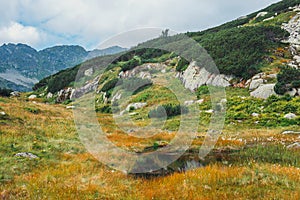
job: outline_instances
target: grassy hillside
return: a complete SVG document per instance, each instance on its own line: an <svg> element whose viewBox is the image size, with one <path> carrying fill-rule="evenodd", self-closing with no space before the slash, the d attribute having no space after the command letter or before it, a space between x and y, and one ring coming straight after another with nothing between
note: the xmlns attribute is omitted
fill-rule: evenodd
<svg viewBox="0 0 300 200"><path fill-rule="evenodd" d="M289 7L299 4L300 0L283 1L272 5L260 11L251 14L241 19L238 19L214 28L199 32L186 33L186 35L198 42L206 49L215 62L221 73L230 75L232 74L240 78L246 79L261 71L272 68L278 68L278 66L284 64L291 56L286 49L284 54L280 56L276 53L277 49L285 49L289 45L279 42L290 34L281 29L281 24L289 21L296 13L289 11ZM146 42L139 45L123 55L115 61L109 68L120 67L123 71L128 70L136 66L144 63L163 62L167 60L172 52L166 52L153 49L139 49L145 46L157 46L156 44L167 41L163 38L158 38ZM36 90L46 85L51 78L56 84L58 79L64 83L59 87L47 90L54 92L72 83L78 67L57 74L47 78L38 83L34 88ZM95 66L106 57L100 57L90 62ZM267 16L255 18L259 12L268 12ZM169 37L168 41L176 40L177 36ZM272 16L276 16L273 20L262 21ZM178 71L182 70L179 66ZM68 79L64 77L69 76Z"/></svg>
<svg viewBox="0 0 300 200"><path fill-rule="evenodd" d="M27 102L23 96L18 99L0 98L0 109L7 114L1 117L0 122L1 153L0 168L0 195L2 199L33 199L38 197L44 199L154 199L209 199L213 197L219 199L229 198L240 199L300 199L300 174L299 170L300 164L300 150L287 149L286 147L298 140L296 135L284 135L280 133L284 130L295 130L299 126L290 126L284 129L280 128L246 128L242 125L227 125L214 150L206 159L204 167L184 173L175 173L168 176L148 179L126 175L102 165L87 152L79 140L73 121L72 112L61 105L48 105L37 102ZM129 138L123 132L113 132L114 126L110 115L104 114L98 114L99 119L105 124L105 129L108 134L109 139L121 147L133 151L147 149L163 141L168 142L175 134L163 133L148 139ZM191 148L191 153L202 144L204 131L199 133ZM14 155L21 152L28 152L38 155L37 159L14 157Z"/></svg>

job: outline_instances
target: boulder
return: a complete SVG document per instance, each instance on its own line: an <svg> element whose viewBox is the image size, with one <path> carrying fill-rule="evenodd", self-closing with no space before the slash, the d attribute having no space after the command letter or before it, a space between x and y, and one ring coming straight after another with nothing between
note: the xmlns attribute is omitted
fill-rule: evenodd
<svg viewBox="0 0 300 200"><path fill-rule="evenodd" d="M48 99L53 98L53 94L50 92L49 92L46 97Z"/></svg>
<svg viewBox="0 0 300 200"><path fill-rule="evenodd" d="M264 84L264 80L262 79L255 79L257 80L252 80L249 87L249 91L250 89L251 91L256 89L263 84Z"/></svg>
<svg viewBox="0 0 300 200"><path fill-rule="evenodd" d="M259 17L263 17L267 15L269 13L267 12L261 12L257 14L256 17L257 19Z"/></svg>
<svg viewBox="0 0 300 200"><path fill-rule="evenodd" d="M37 97L37 95L31 95L27 98L30 100L36 99Z"/></svg>
<svg viewBox="0 0 300 200"><path fill-rule="evenodd" d="M221 74L214 74L207 71L204 67L200 67L196 65L196 62L191 62L191 63L188 67L182 74L178 73L176 77L180 78L185 88L190 89L188 90L194 91L198 88L203 85L210 85L215 86L226 87L231 86L230 82L233 78L233 76L228 76Z"/></svg>
<svg viewBox="0 0 300 200"><path fill-rule="evenodd" d="M37 159L39 157L31 153L25 152L21 152L23 153L19 153L15 154L15 157L21 157L33 159Z"/></svg>
<svg viewBox="0 0 300 200"><path fill-rule="evenodd" d="M66 106L66 109L74 109L76 107L74 106Z"/></svg>
<svg viewBox="0 0 300 200"><path fill-rule="evenodd" d="M290 114L286 114L284 117L284 118L289 119L291 120L296 118L297 116L293 113L288 113Z"/></svg>
<svg viewBox="0 0 300 200"><path fill-rule="evenodd" d="M287 135L291 135L300 134L300 132L294 131L286 131L282 132L282 134Z"/></svg>
<svg viewBox="0 0 300 200"><path fill-rule="evenodd" d="M1 116L5 116L7 114L3 111L1 111L0 114Z"/></svg>
<svg viewBox="0 0 300 200"><path fill-rule="evenodd" d="M10 93L10 96L15 97L20 97L20 92L16 91L14 91Z"/></svg>
<svg viewBox="0 0 300 200"><path fill-rule="evenodd" d="M300 143L298 142L292 144L288 146L287 145L287 149L300 149Z"/></svg>
<svg viewBox="0 0 300 200"><path fill-rule="evenodd" d="M129 104L126 108L125 110L128 111L130 111L131 108L135 108L133 109L136 110L144 107L148 104L146 103L131 103L133 104Z"/></svg>
<svg viewBox="0 0 300 200"><path fill-rule="evenodd" d="M60 90L58 93L58 95L56 99L56 102L61 103L67 100L70 100L71 98L71 96L74 91L72 88L68 88L66 89Z"/></svg>
<svg viewBox="0 0 300 200"><path fill-rule="evenodd" d="M286 94L290 95L292 97L296 96L297 92L298 93L297 89L294 88L290 91L286 92Z"/></svg>
<svg viewBox="0 0 300 200"><path fill-rule="evenodd" d="M259 117L261 115L257 113L252 113L251 116L254 117Z"/></svg>
<svg viewBox="0 0 300 200"><path fill-rule="evenodd" d="M250 95L257 98L266 99L271 96L276 94L274 90L275 84L266 84L259 86L257 89L250 93Z"/></svg>

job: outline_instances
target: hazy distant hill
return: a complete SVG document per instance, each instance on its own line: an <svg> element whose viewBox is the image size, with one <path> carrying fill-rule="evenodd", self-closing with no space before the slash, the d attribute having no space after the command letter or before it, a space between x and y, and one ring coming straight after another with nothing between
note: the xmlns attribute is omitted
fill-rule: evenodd
<svg viewBox="0 0 300 200"><path fill-rule="evenodd" d="M104 55L108 55L127 50L116 46L100 50L86 51L82 46L57 46L38 51L31 47L25 44L5 44L0 47L0 87L10 88L16 90L24 91L25 90L30 90L33 85L41 79L45 77L67 68L72 67L88 59Z"/></svg>

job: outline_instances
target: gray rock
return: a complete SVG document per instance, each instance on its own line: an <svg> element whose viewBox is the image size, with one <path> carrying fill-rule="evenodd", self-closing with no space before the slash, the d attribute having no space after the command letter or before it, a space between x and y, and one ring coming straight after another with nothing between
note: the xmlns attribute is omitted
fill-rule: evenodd
<svg viewBox="0 0 300 200"><path fill-rule="evenodd" d="M1 111L0 114L1 116L5 116L7 114L3 111Z"/></svg>
<svg viewBox="0 0 300 200"><path fill-rule="evenodd" d="M37 97L37 95L31 95L27 98L30 100L36 99Z"/></svg>
<svg viewBox="0 0 300 200"><path fill-rule="evenodd" d="M275 84L264 84L266 85L262 85L257 88L257 89L250 93L251 95L252 96L257 98L266 99L272 95L276 95L275 91L274 90Z"/></svg>
<svg viewBox="0 0 300 200"><path fill-rule="evenodd" d="M292 120L290 119L295 119L297 116L293 113L288 113L290 114L286 114L284 117L284 118L288 119Z"/></svg>
<svg viewBox="0 0 300 200"><path fill-rule="evenodd" d="M130 109L132 106L135 110L138 109L145 107L147 104L148 103L131 103L133 104L129 104L126 108L126 111L130 111Z"/></svg>
<svg viewBox="0 0 300 200"><path fill-rule="evenodd" d="M255 79L257 80L252 80L249 87L249 91L250 89L251 91L256 89L263 84L264 84L264 80L262 79Z"/></svg>
<svg viewBox="0 0 300 200"><path fill-rule="evenodd" d="M86 70L85 69L84 75L87 76L92 76L94 72L93 68L91 68Z"/></svg>
<svg viewBox="0 0 300 200"><path fill-rule="evenodd" d="M20 97L20 92L16 91L14 91L10 93L10 96L15 97Z"/></svg>
<svg viewBox="0 0 300 200"><path fill-rule="evenodd" d="M199 99L201 100L197 100L196 103L198 104L202 104L204 101L204 99Z"/></svg>
<svg viewBox="0 0 300 200"><path fill-rule="evenodd" d="M287 135L291 135L300 134L300 132L292 131L286 131L282 132L282 134Z"/></svg>
<svg viewBox="0 0 300 200"><path fill-rule="evenodd" d="M184 104L186 106L190 106L194 104L196 102L193 100L189 100L191 101L185 101Z"/></svg>
<svg viewBox="0 0 300 200"><path fill-rule="evenodd" d="M33 159L37 159L39 157L31 153L25 152L21 152L23 153L18 153L14 156L17 157L21 157Z"/></svg>
<svg viewBox="0 0 300 200"><path fill-rule="evenodd" d="M267 12L261 12L257 14L256 18L261 17L263 17L267 15L269 13Z"/></svg>
<svg viewBox="0 0 300 200"><path fill-rule="evenodd" d="M58 95L56 99L56 102L61 103L67 100L70 100L73 92L75 91L71 88L67 88L67 89L60 90L58 93Z"/></svg>
<svg viewBox="0 0 300 200"><path fill-rule="evenodd" d="M74 106L66 106L66 109L74 109L76 107Z"/></svg>
<svg viewBox="0 0 300 200"><path fill-rule="evenodd" d="M286 92L286 94L290 95L292 97L296 96L297 92L298 93L297 89L294 88L290 91Z"/></svg>
<svg viewBox="0 0 300 200"><path fill-rule="evenodd" d="M257 113L252 113L251 116L254 117L259 117L261 115Z"/></svg>
<svg viewBox="0 0 300 200"><path fill-rule="evenodd" d="M49 92L46 97L48 99L53 98L53 94L50 92Z"/></svg>
<svg viewBox="0 0 300 200"><path fill-rule="evenodd" d="M233 78L232 76L228 76L221 74L213 74L209 72L204 68L202 66L202 68L196 65L196 62L192 62L184 72L183 74L177 74L176 76L180 78L185 88L190 89L188 90L194 91L198 88L203 85L210 85L223 87L227 87L231 85L230 82Z"/></svg>
<svg viewBox="0 0 300 200"><path fill-rule="evenodd" d="M292 144L288 146L287 145L287 149L300 149L300 143L298 142Z"/></svg>

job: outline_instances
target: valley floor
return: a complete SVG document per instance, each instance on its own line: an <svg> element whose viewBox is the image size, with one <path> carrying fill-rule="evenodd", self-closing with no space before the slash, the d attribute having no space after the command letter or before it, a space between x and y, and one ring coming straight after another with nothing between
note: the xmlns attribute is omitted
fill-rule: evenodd
<svg viewBox="0 0 300 200"><path fill-rule="evenodd" d="M48 105L41 102L28 101L22 98L0 98L0 111L3 112L0 117L0 199L300 199L300 150L286 147L299 141L299 134L283 135L282 131L295 129L295 127L275 128L249 128L227 125L214 150L207 159L207 163L204 167L181 173L173 173L164 177L142 178L127 175L109 168L99 162L85 150L79 139L74 123L72 110L68 110L64 105ZM14 155L22 152L29 152L39 157L35 159L16 157ZM118 144L122 145L121 135L116 134L109 137ZM196 149L202 144L202 138L198 137L191 148ZM142 150L154 141L147 141L145 146L135 147ZM98 116L104 120L110 116L104 114ZM125 147L134 143L126 142ZM164 140L168 140L167 136L162 136Z"/></svg>

